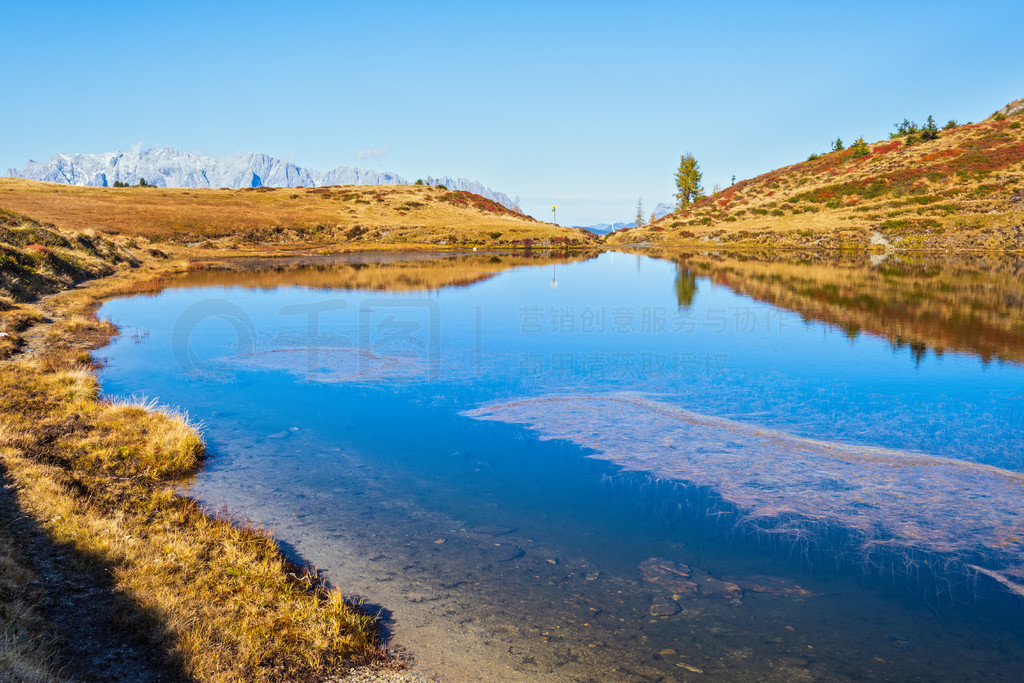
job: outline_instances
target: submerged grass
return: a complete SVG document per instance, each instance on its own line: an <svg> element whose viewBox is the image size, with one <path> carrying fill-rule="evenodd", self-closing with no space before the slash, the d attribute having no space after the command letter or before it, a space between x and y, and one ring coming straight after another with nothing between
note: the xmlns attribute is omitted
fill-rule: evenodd
<svg viewBox="0 0 1024 683"><path fill-rule="evenodd" d="M115 329L92 314L99 299L136 290L161 279L161 267L145 257L122 265L118 274L89 288L66 291L41 303L32 324L22 325L16 347L23 351L0 365L0 459L10 504L0 529L0 679L46 681L64 679L60 634L51 616L62 600L37 582L33 570L34 554L14 521L27 520L51 546L70 550L76 572L109 576L118 622L113 625L125 641L134 641L155 654L171 676L210 681L315 680L352 665L382 658L376 619L319 580L314 569L294 565L283 556L271 534L227 518L208 515L195 502L175 494L174 484L200 467L206 451L197 427L185 416L144 401L111 402L102 400L87 350L107 341ZM26 306L4 298L3 320ZM76 662L76 675L99 675Z"/></svg>
<svg viewBox="0 0 1024 683"><path fill-rule="evenodd" d="M543 440L563 439L592 450L592 456L613 461L628 470L648 473L659 479L713 491L722 504L702 507L706 515L727 514L737 529L761 538L777 537L805 550L813 548L842 562L876 566L880 574L904 578L927 570L948 580L975 582L981 573L1017 595L1024 595L1024 516L1018 504L1024 481L1022 473L981 464L913 452L811 439L780 431L695 413L639 394L611 393L602 395L551 395L489 405L463 413L476 419L523 424L536 431Z"/></svg>

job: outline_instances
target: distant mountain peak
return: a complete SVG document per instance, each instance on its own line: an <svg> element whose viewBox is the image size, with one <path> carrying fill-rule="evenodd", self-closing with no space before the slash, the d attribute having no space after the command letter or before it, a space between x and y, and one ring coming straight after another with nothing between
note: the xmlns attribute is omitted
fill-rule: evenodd
<svg viewBox="0 0 1024 683"><path fill-rule="evenodd" d="M376 185L409 184L407 180L392 172L380 172L348 166L341 166L326 172L309 169L260 152L239 153L233 157L219 158L197 155L164 147L127 152L118 151L92 154L56 153L46 162L29 161L21 172L9 168L7 176L40 181L85 186L111 186L116 182L134 185L144 178L147 183L161 187L209 188L225 187L234 188L267 186L278 187L348 185ZM461 178L442 177L434 180L433 184L445 185L448 189L466 191L481 195L511 209L515 203L506 194L489 189L477 181Z"/></svg>
<svg viewBox="0 0 1024 683"><path fill-rule="evenodd" d="M625 223L627 222L604 223L587 226L581 226L585 229L598 235L602 235L618 231L623 229L636 228L636 221ZM659 219L671 213L675 210L675 205L663 202L656 205L653 211L655 218ZM650 217L645 215L645 221Z"/></svg>

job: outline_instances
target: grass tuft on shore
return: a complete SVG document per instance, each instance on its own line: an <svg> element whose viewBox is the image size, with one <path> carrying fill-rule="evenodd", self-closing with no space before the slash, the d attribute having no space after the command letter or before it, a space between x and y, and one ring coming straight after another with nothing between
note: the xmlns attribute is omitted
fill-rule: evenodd
<svg viewBox="0 0 1024 683"><path fill-rule="evenodd" d="M199 469L206 451L197 426L186 416L141 399L102 401L88 350L106 342L116 331L111 323L97 320L92 312L101 298L147 290L177 266L125 246L127 257L107 264L115 276L29 304L49 280L14 275L1 306L0 323L21 333L9 359L0 363L0 472L8 505L0 531L0 679L50 681L64 678L62 666L73 664L65 658L54 614L65 602L33 577L39 549L28 546L22 527L29 526L51 547L71 555L68 571L101 577L111 585L117 636L149 652L170 677L206 681L317 680L348 667L383 658L376 618L324 585L312 568L294 565L284 557L270 533L221 515L209 515L195 502L176 494L175 485ZM12 313L29 322L11 324ZM99 675L98 671L79 670L76 675Z"/></svg>

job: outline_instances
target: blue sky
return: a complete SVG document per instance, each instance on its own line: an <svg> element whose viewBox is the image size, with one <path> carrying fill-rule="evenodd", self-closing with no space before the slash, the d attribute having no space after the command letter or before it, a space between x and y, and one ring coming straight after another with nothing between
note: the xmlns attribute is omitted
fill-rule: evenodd
<svg viewBox="0 0 1024 683"><path fill-rule="evenodd" d="M344 164L393 171L407 177L464 176L521 199L524 211L545 220L557 203L559 223L580 225L631 220L639 196L649 208L672 197L674 171L686 150L697 156L707 189L804 159L836 138L883 140L898 119L978 121L1013 99L1024 97L1024 59L1019 51L1024 2L904 2L820 3L564 2L475 3L436 1L410 3L155 3L7 2L2 4L4 101L0 109L0 171L61 152L100 152L161 145L218 156L257 150L323 171Z"/></svg>

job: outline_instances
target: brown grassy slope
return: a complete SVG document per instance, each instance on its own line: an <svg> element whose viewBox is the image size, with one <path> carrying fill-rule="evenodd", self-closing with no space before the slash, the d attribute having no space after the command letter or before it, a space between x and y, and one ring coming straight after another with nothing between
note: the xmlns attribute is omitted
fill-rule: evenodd
<svg viewBox="0 0 1024 683"><path fill-rule="evenodd" d="M984 249L1024 251L1024 109L1008 117L994 116L984 122L941 131L939 139L907 146L901 138L869 144L870 154L858 157L852 148L782 168L736 184L645 227L617 232L607 238L608 244L646 243L679 246L716 244L751 247L865 248L884 239L896 248L957 250Z"/></svg>
<svg viewBox="0 0 1024 683"><path fill-rule="evenodd" d="M542 223L474 194L425 186L341 186L321 188L191 189L79 187L7 178L0 180L0 206L58 224L67 229L194 243L221 238L251 243L301 240L304 244L350 244L515 245L527 240L554 244L567 240L580 244L597 241L590 232Z"/></svg>
<svg viewBox="0 0 1024 683"><path fill-rule="evenodd" d="M799 313L804 319L824 322L841 328L851 337L864 333L886 339L895 347L907 347L917 356L929 349L937 354L949 351L974 354L984 359L1024 363L1024 260L994 253L951 259L925 254L894 256L875 264L867 254L807 253L794 258L790 254L742 252L710 254L682 254L674 250L653 254L676 262L681 270L677 286L684 286L693 276L704 276L741 294Z"/></svg>
<svg viewBox="0 0 1024 683"><path fill-rule="evenodd" d="M23 343L22 332L43 320L42 314L30 302L40 295L54 293L89 279L114 273L117 268L133 268L139 264L138 258L112 241L93 234L78 234L60 230L51 224L42 224L28 217L0 209L0 360L10 357Z"/></svg>

